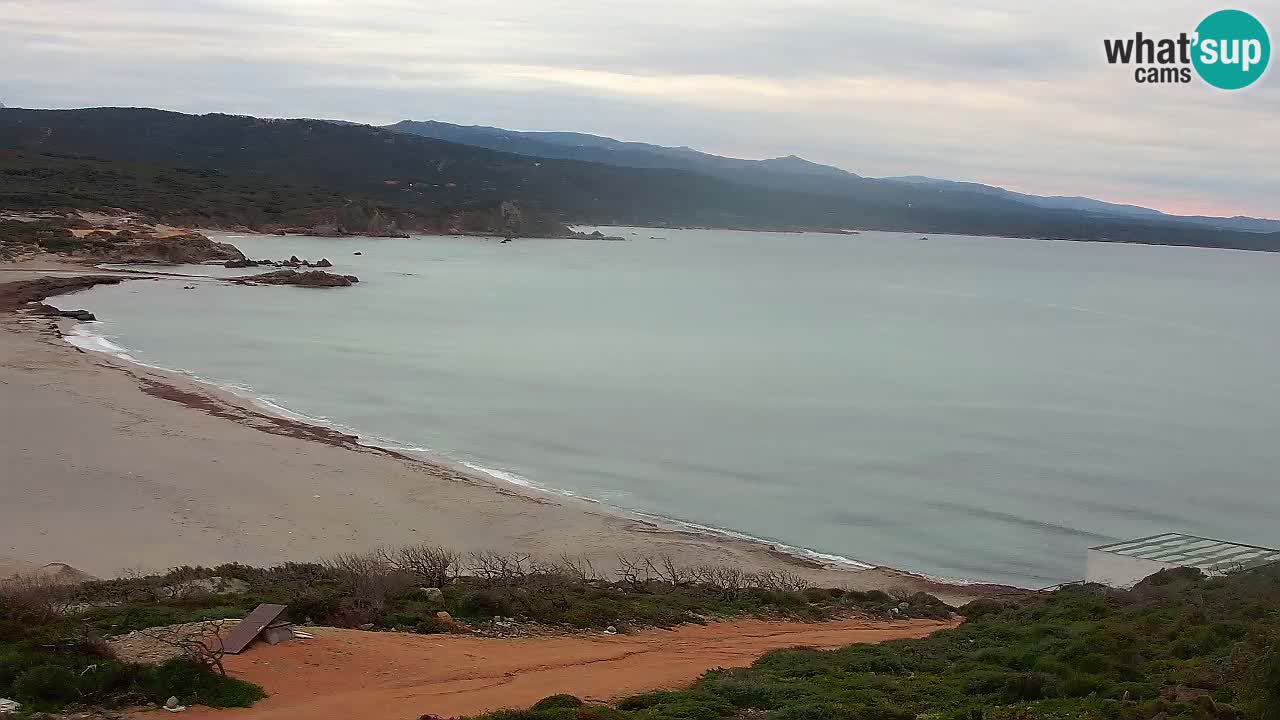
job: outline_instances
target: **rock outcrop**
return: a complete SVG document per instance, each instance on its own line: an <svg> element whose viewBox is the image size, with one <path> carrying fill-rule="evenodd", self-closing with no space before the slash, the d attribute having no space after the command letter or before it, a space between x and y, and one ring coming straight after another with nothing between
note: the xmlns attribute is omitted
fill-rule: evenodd
<svg viewBox="0 0 1280 720"><path fill-rule="evenodd" d="M257 275L232 278L234 282L245 284L290 285L317 288L346 287L360 281L356 276L335 274L317 270L300 272L292 269L275 271Z"/></svg>
<svg viewBox="0 0 1280 720"><path fill-rule="evenodd" d="M211 262L241 261L246 258L234 245L214 241L202 234L193 232L164 237L152 236L139 238L134 234L121 240L122 231L111 241L98 239L84 249L84 253L101 262L128 264L144 263L197 264Z"/></svg>

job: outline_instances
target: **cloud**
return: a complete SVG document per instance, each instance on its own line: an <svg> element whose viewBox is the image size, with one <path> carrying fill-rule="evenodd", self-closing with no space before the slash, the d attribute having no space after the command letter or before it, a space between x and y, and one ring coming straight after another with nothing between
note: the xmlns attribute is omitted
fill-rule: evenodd
<svg viewBox="0 0 1280 720"><path fill-rule="evenodd" d="M960 4L934 0L889 5L868 0L736 0L570 1L473 0L467 3L379 0L352 3L336 0L39 0L0 0L0 100L11 106L147 105L194 112L222 111L274 116L334 117L381 123L409 117L532 129L575 130L751 157L797 154L869 175L921 174L983 181L1041 194L1083 194L1183 211L1279 215L1273 199L1279 175L1273 119L1280 114L1280 83L1274 69L1254 89L1226 94L1201 85L1139 86L1125 68L1105 65L1100 40L1143 32L1169 34L1187 30L1215 7L1189 0L1054 4L985 0Z"/></svg>

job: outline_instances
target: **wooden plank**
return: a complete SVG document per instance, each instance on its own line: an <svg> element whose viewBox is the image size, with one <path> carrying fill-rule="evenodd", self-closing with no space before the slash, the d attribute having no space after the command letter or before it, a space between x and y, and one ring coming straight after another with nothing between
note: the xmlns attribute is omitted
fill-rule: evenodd
<svg viewBox="0 0 1280 720"><path fill-rule="evenodd" d="M284 605L272 604L261 604L243 620L234 627L223 641L223 648L226 653L237 654L244 650L266 627L272 623L288 608Z"/></svg>

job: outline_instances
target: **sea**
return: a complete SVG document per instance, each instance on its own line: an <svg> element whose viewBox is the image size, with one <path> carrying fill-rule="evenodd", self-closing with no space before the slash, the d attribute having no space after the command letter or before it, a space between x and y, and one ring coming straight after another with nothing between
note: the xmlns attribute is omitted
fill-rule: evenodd
<svg viewBox="0 0 1280 720"><path fill-rule="evenodd" d="M140 280L53 299L62 308L89 308L100 321L77 326L70 341L229 388L276 412L355 432L370 443L438 455L527 490L586 498L621 513L664 519L696 531L758 538L834 564L890 566L944 579L1042 587L1082 577L1087 547L1171 530L1261 545L1280 546L1280 332L1280 255L1230 250L864 231L856 235L601 227L624 241L416 236L405 239L287 237L213 234L255 258L329 258L336 271L361 278L352 288L250 287L188 279ZM185 265L173 271L216 276L254 272Z"/></svg>

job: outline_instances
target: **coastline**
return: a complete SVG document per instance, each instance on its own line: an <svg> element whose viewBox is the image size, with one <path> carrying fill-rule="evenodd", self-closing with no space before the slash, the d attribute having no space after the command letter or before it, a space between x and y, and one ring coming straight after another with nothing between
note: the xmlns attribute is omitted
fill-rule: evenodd
<svg viewBox="0 0 1280 720"><path fill-rule="evenodd" d="M510 484L457 464L371 444L354 435L266 411L255 402L181 374L75 348L62 337L74 323L12 312L0 320L0 393L23 424L9 444L19 478L0 520L0 566L63 562L103 577L134 568L157 570L177 565L234 562L261 564L308 560L390 544L425 542L467 551L508 550L549 556L586 554L602 569L622 555L670 555L681 564L723 563L755 570L787 569L822 585L932 592L952 603L1011 589L1000 586L954 585L891 569L839 567L784 546L717 529L621 511L584 499ZM59 262L40 267L5 264L0 282L57 274L88 274L85 267ZM73 413L66 406L66 394L76 400Z"/></svg>

